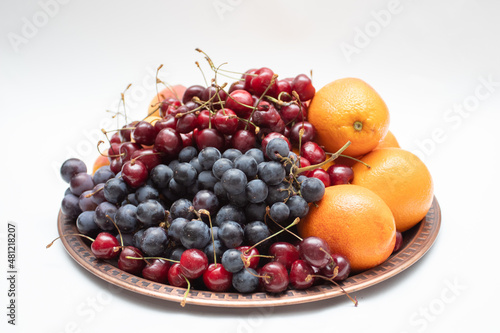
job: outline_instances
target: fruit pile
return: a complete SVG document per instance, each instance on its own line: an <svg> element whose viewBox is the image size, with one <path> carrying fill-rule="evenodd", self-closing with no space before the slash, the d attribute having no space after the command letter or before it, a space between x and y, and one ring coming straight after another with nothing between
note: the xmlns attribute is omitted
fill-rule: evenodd
<svg viewBox="0 0 500 333"><path fill-rule="evenodd" d="M196 288L219 292L234 291L245 293L260 291L279 293L289 288L304 289L326 280L336 283L357 272L370 268L384 261L402 245L402 232L423 219L404 212L405 229L400 229L392 206L401 207L402 203L391 199L391 178L412 178L412 171L421 167L417 162L406 165L405 173L390 177L398 170L387 170L388 161L404 153L382 153L385 163L370 155L388 149L388 118L384 104L368 85L359 88L359 81L342 82L341 88L326 86L317 93L309 77L303 74L281 80L268 68L248 70L226 90L226 84L219 85L216 78L224 73L207 58L216 75L209 86L167 87L155 96L144 120L129 122L115 131L104 131L110 144L97 160L92 174L81 160L70 158L61 165L61 177L70 184L61 204L62 213L74 221L81 236L90 239L93 255L102 260L116 259L119 269L161 283L190 288L192 282ZM352 87L368 91L352 98ZM420 191L417 201L430 194ZM333 91L343 93L344 97L332 96ZM378 187L388 187L385 196Z"/></svg>

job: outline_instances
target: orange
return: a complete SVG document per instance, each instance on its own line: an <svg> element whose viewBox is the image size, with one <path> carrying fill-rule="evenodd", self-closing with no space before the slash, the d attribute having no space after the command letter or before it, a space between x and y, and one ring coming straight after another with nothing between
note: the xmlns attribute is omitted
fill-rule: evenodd
<svg viewBox="0 0 500 333"><path fill-rule="evenodd" d="M182 97L186 89L183 85L175 85L167 87L160 91L158 93L151 101L148 107L148 115L160 116L158 103L168 98L175 98L182 101Z"/></svg>
<svg viewBox="0 0 500 333"><path fill-rule="evenodd" d="M373 192L363 187L349 184L326 187L324 197L316 205L311 205L308 215L298 224L298 230L301 237L317 236L325 240L329 245L332 252L346 256L350 262L352 271L357 272L369 269L382 263L390 256L394 249L396 238L396 230L393 215L385 202Z"/></svg>
<svg viewBox="0 0 500 333"><path fill-rule="evenodd" d="M422 220L428 212L433 200L433 182L429 171L426 166L417 156L410 152L399 148L384 148L377 149L364 156L361 160L371 166L368 168L361 163L357 163L353 166L354 176L352 184L363 186L371 190L381 197L391 209L395 219L397 230L402 232L408 230Z"/></svg>
<svg viewBox="0 0 500 333"><path fill-rule="evenodd" d="M400 148L400 146L396 138L393 133L389 130L384 138L381 140L376 148L376 149L385 148Z"/></svg>
<svg viewBox="0 0 500 333"><path fill-rule="evenodd" d="M388 130L390 120L388 108L378 93L369 85L361 79L353 78L344 78L329 83L315 93L308 110L308 120L316 129L316 142L324 147L329 152L335 152L351 140L351 145L344 151L345 155L354 156L361 156L373 150L385 136Z"/></svg>

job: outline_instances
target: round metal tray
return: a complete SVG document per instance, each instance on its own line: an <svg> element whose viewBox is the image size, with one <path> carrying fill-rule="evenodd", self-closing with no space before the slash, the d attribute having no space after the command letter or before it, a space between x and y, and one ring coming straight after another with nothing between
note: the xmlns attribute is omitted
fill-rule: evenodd
<svg viewBox="0 0 500 333"><path fill-rule="evenodd" d="M403 245L400 251L391 255L384 263L371 269L350 277L342 282L341 286L350 294L365 288L372 286L398 274L416 262L430 249L438 234L441 222L441 214L439 205L435 197L433 203L425 218L414 227L404 233ZM115 285L136 293L170 301L181 302L184 296L186 289L158 283L125 272L116 267L116 263L96 259L92 253L88 244L83 238L76 236L61 237L65 248L72 258L83 267L100 278ZM278 295L261 292L247 294L214 292L198 290L191 290L186 300L187 304L221 307L257 307L290 305L316 301L336 297L344 294L340 287L326 283L304 290L288 290ZM58 230L60 236L78 232L74 223L59 211L58 222Z"/></svg>

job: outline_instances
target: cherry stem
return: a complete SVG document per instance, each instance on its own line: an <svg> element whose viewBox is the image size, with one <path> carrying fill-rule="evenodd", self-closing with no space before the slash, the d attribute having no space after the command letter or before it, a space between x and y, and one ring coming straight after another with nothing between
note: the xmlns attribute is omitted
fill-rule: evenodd
<svg viewBox="0 0 500 333"><path fill-rule="evenodd" d="M46 248L48 248L52 246L54 242L63 237L72 236L78 236L86 238L93 242L95 241L95 240L88 236L82 234L70 233L72 234L67 234L60 236L56 238L50 243L47 246L46 244Z"/></svg>
<svg viewBox="0 0 500 333"><path fill-rule="evenodd" d="M84 196L85 198L89 198L93 196L104 189L104 187L102 187L100 188L95 191Z"/></svg>
<svg viewBox="0 0 500 333"><path fill-rule="evenodd" d="M349 155L340 154L339 156L347 158L353 160L362 164L368 168L370 168L372 167L368 164L354 157L348 156Z"/></svg>
<svg viewBox="0 0 500 333"><path fill-rule="evenodd" d="M125 153L120 154L116 155L103 154L105 153L101 152L100 147L101 144L106 143L102 140L98 140L100 141L97 144L97 149L100 155L105 157L112 158L120 157L125 155Z"/></svg>
<svg viewBox="0 0 500 333"><path fill-rule="evenodd" d="M294 236L301 241L303 240L303 239L291 231L281 225L273 219L270 215L270 209L268 205L266 208L266 216L269 216L270 219L283 230L285 230L289 233Z"/></svg>
<svg viewBox="0 0 500 333"><path fill-rule="evenodd" d="M294 169L294 174L296 175L301 173L307 171L313 170L329 163L333 161L339 157L344 150L348 148L348 147L351 143L351 141L348 141L344 146L340 148L337 152L332 154L331 157L322 162L318 164L312 165L305 167L300 168L296 167Z"/></svg>
<svg viewBox="0 0 500 333"><path fill-rule="evenodd" d="M175 263L180 263L180 261L178 261L162 257L137 257L127 256L124 258L128 259L141 260L145 260L147 259L152 260L156 259L161 260L163 260Z"/></svg>
<svg viewBox="0 0 500 333"><path fill-rule="evenodd" d="M215 242L213 228L210 213L208 210L204 209L200 209L199 212L200 214L204 214L208 216L210 226L211 234L213 249L214 266L217 267L216 254Z"/></svg>
<svg viewBox="0 0 500 333"><path fill-rule="evenodd" d="M119 235L120 235L121 247L124 247L123 238L121 232L119 228L115 222L111 217L112 216L110 216L106 214L106 218L107 218L111 221L118 231Z"/></svg>
<svg viewBox="0 0 500 333"><path fill-rule="evenodd" d="M332 279L335 277L329 278L324 276L318 275L307 275L306 280L307 281L311 281L309 280L315 277L321 278L325 280L329 281L333 283L342 290L343 293L353 302L356 307L358 306L358 301L356 297L351 297L349 293L339 284L335 281Z"/></svg>
<svg viewBox="0 0 500 333"><path fill-rule="evenodd" d="M180 304L183 307L185 307L186 303L186 301L188 294L189 294L191 285L189 279L188 279L183 275L182 275L183 277L186 281L188 285L185 293L184 294L183 299Z"/></svg>
<svg viewBox="0 0 500 333"><path fill-rule="evenodd" d="M248 254L250 250L254 248L264 242L274 237L288 229L296 225L300 222L300 218L297 217L291 224L281 230L280 230L274 234L258 242L245 251L245 254Z"/></svg>

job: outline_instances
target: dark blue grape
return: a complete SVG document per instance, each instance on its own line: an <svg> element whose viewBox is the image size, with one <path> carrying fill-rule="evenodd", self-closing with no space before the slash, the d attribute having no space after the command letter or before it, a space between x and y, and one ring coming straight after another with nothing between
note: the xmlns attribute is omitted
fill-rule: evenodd
<svg viewBox="0 0 500 333"><path fill-rule="evenodd" d="M230 204L234 205L243 209L247 205L249 204L249 201L248 201L245 193L244 192L240 194L232 194L228 193L227 195L228 201Z"/></svg>
<svg viewBox="0 0 500 333"><path fill-rule="evenodd" d="M137 207L137 219L144 224L145 227L158 226L160 223L165 221L165 216L166 216L164 207L156 200L150 199L140 203Z"/></svg>
<svg viewBox="0 0 500 333"><path fill-rule="evenodd" d="M242 252L238 250L234 249L228 249L223 253L222 257L221 262L223 266L227 271L232 273L236 273L244 269L244 263L241 256L242 256Z"/></svg>
<svg viewBox="0 0 500 333"><path fill-rule="evenodd" d="M257 273L254 269L249 268L241 270L233 275L232 280L232 285L238 292L243 293L250 293L256 291L259 284L259 279Z"/></svg>
<svg viewBox="0 0 500 333"><path fill-rule="evenodd" d="M219 180L214 186L214 192L218 198L220 203L223 203L228 201L227 196L227 192L221 182Z"/></svg>
<svg viewBox="0 0 500 333"><path fill-rule="evenodd" d="M211 240L210 228L203 221L199 220L192 220L185 225L182 231L180 239L182 245L188 249L194 248L199 249L203 249Z"/></svg>
<svg viewBox="0 0 500 333"><path fill-rule="evenodd" d="M135 231L137 227L139 222L137 218L137 207L131 204L127 204L120 207L117 211L115 215L115 222L121 232L128 233Z"/></svg>
<svg viewBox="0 0 500 333"><path fill-rule="evenodd" d="M99 228L105 231L110 231L115 229L113 222L115 219L115 215L118 209L115 205L105 201L98 205L95 210L95 215L94 219Z"/></svg>
<svg viewBox="0 0 500 333"><path fill-rule="evenodd" d="M180 243L180 239L184 226L190 221L184 218L180 217L179 218L175 218L171 223L169 228L168 229L168 236L173 240Z"/></svg>
<svg viewBox="0 0 500 333"><path fill-rule="evenodd" d="M77 174L80 173L85 173L87 172L87 168L84 162L79 159L75 158L71 158L67 160L61 165L60 172L60 174L63 180L67 183L69 183L72 177Z"/></svg>
<svg viewBox="0 0 500 333"><path fill-rule="evenodd" d="M291 218L295 218L297 217L301 218L306 216L309 210L309 208L308 204L301 196L297 195L293 195L288 199L286 203L290 210L290 216Z"/></svg>
<svg viewBox="0 0 500 333"><path fill-rule="evenodd" d="M228 194L232 194L236 195L244 192L246 187L247 182L247 178L243 171L234 168L228 170L222 175L221 182Z"/></svg>
<svg viewBox="0 0 500 333"><path fill-rule="evenodd" d="M268 187L266 183L259 179L255 179L248 182L248 183L246 187L246 196L247 200L251 203L257 203L264 202L266 199L268 195Z"/></svg>
<svg viewBox="0 0 500 333"><path fill-rule="evenodd" d="M221 207L217 213L215 220L215 224L219 226L219 227L222 226L223 222L230 221L234 221L242 225L246 223L246 220L244 211L239 207L229 204Z"/></svg>
<svg viewBox="0 0 500 333"><path fill-rule="evenodd" d="M230 148L225 151L224 152L222 155L223 158L226 158L234 162L234 160L238 157L242 155L242 152L239 150L234 148Z"/></svg>
<svg viewBox="0 0 500 333"><path fill-rule="evenodd" d="M284 223L288 219L290 214L290 210L286 203L280 202L276 202L271 206L270 211L269 213L271 218L275 221L280 224Z"/></svg>
<svg viewBox="0 0 500 333"><path fill-rule="evenodd" d="M266 213L266 209L267 205L264 203L259 203L255 204L248 204L245 208L245 212L246 220L249 221L261 221L265 220Z"/></svg>
<svg viewBox="0 0 500 333"><path fill-rule="evenodd" d="M145 229L140 229L134 233L133 236L133 246L142 250L141 247L141 243L142 239Z"/></svg>
<svg viewBox="0 0 500 333"><path fill-rule="evenodd" d="M248 155L243 155L235 159L234 163L234 167L244 172L247 177L247 179L252 179L256 177L257 176L258 168L258 164L257 162L252 156Z"/></svg>
<svg viewBox="0 0 500 333"><path fill-rule="evenodd" d="M323 182L317 178L311 177L301 182L300 192L305 201L310 202L315 202L320 200L323 198L325 191L325 186Z"/></svg>
<svg viewBox="0 0 500 333"><path fill-rule="evenodd" d="M226 250L226 249L220 240L214 240L214 243L210 242L203 250L207 257L209 261L209 263L214 263L214 246L215 248L215 253L216 259L218 263L221 263L221 259L223 254Z"/></svg>
<svg viewBox="0 0 500 333"><path fill-rule="evenodd" d="M268 195L266 199L266 203L270 206L275 203L278 202L284 202L289 196L289 190L290 184L289 184L285 182L281 182L281 183L277 185L273 185L268 187Z"/></svg>
<svg viewBox="0 0 500 333"><path fill-rule="evenodd" d="M79 232L80 233L92 237L96 235L100 230L94 220L95 215L95 211L83 211L78 217L76 221L76 226Z"/></svg>
<svg viewBox="0 0 500 333"><path fill-rule="evenodd" d="M126 233L122 233L121 236L118 232L116 235L115 233L115 237L118 241L121 246L122 242L122 238L123 240L123 246L134 246L133 234Z"/></svg>
<svg viewBox="0 0 500 333"><path fill-rule="evenodd" d="M141 250L148 256L162 256L167 248L168 246L168 237L167 233L165 229L161 227L152 227L145 229L143 234L140 245Z"/></svg>
<svg viewBox="0 0 500 333"><path fill-rule="evenodd" d="M198 153L197 149L193 146L186 146L188 147L184 147L179 153L178 158L179 162L188 162L198 155Z"/></svg>
<svg viewBox="0 0 500 333"><path fill-rule="evenodd" d="M153 184L156 188L161 189L168 188L170 180L173 178L173 170L169 167L168 166L163 164L159 164L150 171L150 178Z"/></svg>
<svg viewBox="0 0 500 333"><path fill-rule="evenodd" d="M184 186L190 186L194 184L197 178L198 173L196 169L190 164L186 162L182 162L177 165L175 169L173 169L174 173L173 177L176 182Z"/></svg>
<svg viewBox="0 0 500 333"><path fill-rule="evenodd" d="M198 176L198 180L199 188L213 191L215 185L218 181L218 180L213 174L211 171L202 171Z"/></svg>
<svg viewBox="0 0 500 333"><path fill-rule="evenodd" d="M198 160L204 171L205 170L212 170L212 168L214 164L217 160L221 158L221 154L219 150L217 148L213 147L206 147L199 152L198 156Z"/></svg>
<svg viewBox="0 0 500 333"><path fill-rule="evenodd" d="M266 224L260 221L254 221L247 224L244 229L244 233L246 244L250 245L254 245L265 239L270 236L270 231Z"/></svg>
<svg viewBox="0 0 500 333"><path fill-rule="evenodd" d="M274 161L271 161L264 164L264 166L260 169L258 173L258 177L269 185L276 185L282 182L285 178L286 174L285 169L282 164Z"/></svg>
<svg viewBox="0 0 500 333"><path fill-rule="evenodd" d="M139 203L139 201L138 201L135 193L129 193L126 198L122 203L121 206L125 205L126 204L131 204L135 206L137 206Z"/></svg>
<svg viewBox="0 0 500 333"><path fill-rule="evenodd" d="M171 253L170 252L169 258L176 261L180 261L182 254L186 249L186 248L182 246L177 246L179 247L174 248Z"/></svg>
<svg viewBox="0 0 500 333"><path fill-rule="evenodd" d="M265 161L265 158L263 153L261 149L255 148L251 148L253 149L250 149L244 154L252 157L256 160L256 162L259 164Z"/></svg>
<svg viewBox="0 0 500 333"><path fill-rule="evenodd" d="M65 195L61 203L61 209L62 213L66 215L73 220L77 218L81 213L82 211L79 205L79 197L75 196L75 195L71 193Z"/></svg>
<svg viewBox="0 0 500 333"><path fill-rule="evenodd" d="M197 170L198 174L202 172L203 170L203 168L199 162L199 161L198 157L194 157L189 163L190 164Z"/></svg>
<svg viewBox="0 0 500 333"><path fill-rule="evenodd" d="M114 177L115 177L115 175L111 170L109 165L105 165L96 170L92 177L95 184L105 183L105 182Z"/></svg>
<svg viewBox="0 0 500 333"><path fill-rule="evenodd" d="M225 171L234 168L234 162L226 158L221 158L215 162L212 168L212 172L215 178L219 179L220 180Z"/></svg>
<svg viewBox="0 0 500 333"><path fill-rule="evenodd" d="M172 195L179 197L186 195L187 191L187 187L177 182L176 181L176 180L172 178L169 183L168 191L172 193ZM165 192L164 190L163 193Z"/></svg>
<svg viewBox="0 0 500 333"><path fill-rule="evenodd" d="M170 214L173 220L174 219L179 217L183 217L189 220L195 218L195 215L191 208L193 205L191 201L187 199L183 198L177 200L173 203L172 204L170 208Z"/></svg>
<svg viewBox="0 0 500 333"><path fill-rule="evenodd" d="M108 202L115 203L121 203L125 199L129 192L128 188L125 182L122 178L116 178L116 177L107 181L103 189L105 198Z"/></svg>
<svg viewBox="0 0 500 333"><path fill-rule="evenodd" d="M143 185L136 190L135 193L136 200L140 203L144 202L147 200L158 200L159 198L159 193L157 189L150 185Z"/></svg>
<svg viewBox="0 0 500 333"><path fill-rule="evenodd" d="M284 139L280 138L274 138L269 141L266 147L266 153L269 158L274 161L281 161L282 158L287 157L288 157L290 150L288 144Z"/></svg>
<svg viewBox="0 0 500 333"><path fill-rule="evenodd" d="M234 221L227 221L222 223L219 230L218 235L220 241L228 248L235 248L243 244L244 238L244 233L243 229L240 224Z"/></svg>

